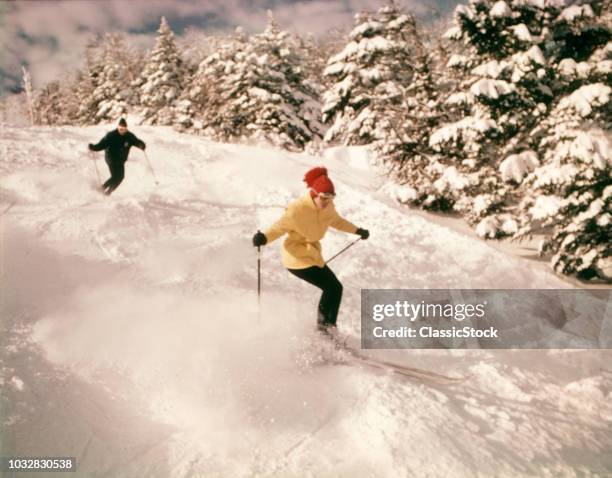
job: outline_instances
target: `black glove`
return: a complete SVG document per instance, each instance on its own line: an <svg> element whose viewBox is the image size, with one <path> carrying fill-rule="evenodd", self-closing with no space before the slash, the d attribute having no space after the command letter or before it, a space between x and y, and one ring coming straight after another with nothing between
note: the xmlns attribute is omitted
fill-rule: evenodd
<svg viewBox="0 0 612 478"><path fill-rule="evenodd" d="M361 236L361 239L364 240L368 239L369 235L369 231L365 229L360 228L359 227L355 233Z"/></svg>
<svg viewBox="0 0 612 478"><path fill-rule="evenodd" d="M262 232L258 231L253 237L253 244L256 248L257 247L264 245L267 243L267 239L265 235Z"/></svg>
<svg viewBox="0 0 612 478"><path fill-rule="evenodd" d="M90 151L94 151L94 144L90 143L89 142L88 147Z"/></svg>
<svg viewBox="0 0 612 478"><path fill-rule="evenodd" d="M146 144L143 142L141 146L141 148L144 152L146 148Z"/></svg>

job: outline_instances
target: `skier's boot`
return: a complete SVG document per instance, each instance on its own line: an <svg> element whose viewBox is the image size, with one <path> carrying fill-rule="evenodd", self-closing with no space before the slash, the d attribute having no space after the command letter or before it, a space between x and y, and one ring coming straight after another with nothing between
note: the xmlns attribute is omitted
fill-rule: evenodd
<svg viewBox="0 0 612 478"><path fill-rule="evenodd" d="M317 325L317 329L320 334L327 339L333 342L336 349L345 348L346 344L346 339L343 339L338 332L336 325L334 324L322 323L320 321Z"/></svg>

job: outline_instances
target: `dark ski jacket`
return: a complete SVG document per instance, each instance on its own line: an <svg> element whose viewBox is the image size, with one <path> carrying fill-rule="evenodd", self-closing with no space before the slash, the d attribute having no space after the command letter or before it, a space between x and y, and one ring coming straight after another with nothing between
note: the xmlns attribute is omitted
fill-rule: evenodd
<svg viewBox="0 0 612 478"><path fill-rule="evenodd" d="M118 163L126 163L131 146L135 146L144 150L146 144L132 133L128 131L123 135L120 135L118 131L115 129L106 134L99 143L93 145L93 150L98 151L105 150L105 159L107 162Z"/></svg>

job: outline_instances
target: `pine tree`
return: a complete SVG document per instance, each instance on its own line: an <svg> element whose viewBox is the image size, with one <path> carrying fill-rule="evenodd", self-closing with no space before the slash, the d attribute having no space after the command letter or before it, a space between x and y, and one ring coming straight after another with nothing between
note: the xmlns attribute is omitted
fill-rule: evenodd
<svg viewBox="0 0 612 478"><path fill-rule="evenodd" d="M187 72L179 51L174 42L174 35L165 18L162 16L155 46L149 57L141 74L136 83L140 93L140 104L144 107L143 114L146 123L153 124L172 124L174 113L174 104L182 92L186 79Z"/></svg>
<svg viewBox="0 0 612 478"><path fill-rule="evenodd" d="M96 87L100 82L103 67L101 55L101 38L98 38L88 43L85 48L85 65L83 70L78 72L74 88L74 95L78 103L78 108L70 118L73 123L78 124L95 124L96 120L97 104L94 100L93 94Z"/></svg>
<svg viewBox="0 0 612 478"><path fill-rule="evenodd" d="M516 184L504 177L500 168L504 159L516 166L515 158L528 151L529 135L531 130L548 112L553 99L552 89L553 75L542 49L549 38L548 23L556 8L547 4L520 0L508 1L470 0L469 5L459 5L455 11L453 28L445 35L457 44L456 53L449 58L448 66L457 71L456 89L445 99L444 112L451 121L433 132L429 143L447 167L436 182L436 193L442 202L452 204L454 209L462 213L471 224L478 224L477 231L483 237L499 237L516 231L509 209L515 200ZM515 169L507 164L502 169ZM519 163L528 168L531 163Z"/></svg>
<svg viewBox="0 0 612 478"><path fill-rule="evenodd" d="M40 90L36 96L33 106L36 124L47 125L57 125L64 124L66 120L63 108L63 100L64 100L59 81L52 81Z"/></svg>
<svg viewBox="0 0 612 478"><path fill-rule="evenodd" d="M299 48L296 41L285 31L280 30L272 14L268 11L269 21L265 31L251 38L248 58L250 62L249 72L253 81L252 86L238 96L235 103L238 108L249 111L253 120L247 126L253 133L253 137L290 149L303 149L307 143L321 137L323 128L319 120L320 106L319 97L320 91L319 86L306 75L303 68L304 59L299 55Z"/></svg>
<svg viewBox="0 0 612 478"><path fill-rule="evenodd" d="M77 115L76 121L80 124L93 124L105 121L113 121L122 115L125 115L136 102L133 84L136 78L136 73L141 67L141 57L127 45L123 37L118 34L108 34L86 46L86 65L75 87L75 93L79 99L80 106Z"/></svg>
<svg viewBox="0 0 612 478"><path fill-rule="evenodd" d="M520 229L514 237L520 239L539 233L545 233L540 250L541 254L550 255L553 268L562 274L574 274L585 279L596 277L608 281L612 280L612 247L609 242L612 235L612 144L609 133L612 120L610 77L612 70L612 43L610 39L611 15L601 1L567 7L555 17L551 27L555 41L548 44L557 79L554 84L555 106L550 115L532 131L534 147L541 161L521 186L524 197L519 206Z"/></svg>
<svg viewBox="0 0 612 478"><path fill-rule="evenodd" d="M603 279L612 280L612 195L612 143L610 139L609 128L612 118L610 103L612 89L601 82L581 87L561 101L541 127L547 131L540 144L543 164L535 169L525 182L525 187L528 192L521 204L521 228L516 235L518 239L537 233L546 233L539 252L552 255L552 265L559 273L576 274L584 278L599 277ZM594 125L607 125L607 131Z"/></svg>
<svg viewBox="0 0 612 478"><path fill-rule="evenodd" d="M378 139L384 138L384 132L379 129L387 115L388 110L399 107L401 103L403 90L410 82L414 73L414 52L412 42L415 25L413 17L401 13L393 1L373 15L363 13L356 15L355 26L349 35L349 42L342 51L330 58L324 73L334 83L324 96L323 123L331 125L325 136L326 141L348 145L355 144L369 144Z"/></svg>
<svg viewBox="0 0 612 478"><path fill-rule="evenodd" d="M247 38L240 31L231 43L207 58L201 63L192 83L179 106L181 114L178 121L186 126L190 123L204 134L223 140L253 138L270 142L289 149L303 149L306 143L321 135L318 114L320 108L316 87L305 77L301 67L301 60L294 41L287 32L280 30L271 16L269 24L263 33Z"/></svg>
<svg viewBox="0 0 612 478"><path fill-rule="evenodd" d="M70 72L44 86L37 94L34 101L34 113L37 124L48 125L61 125L78 124L77 119L80 105L78 95L75 94L75 90L82 79L82 72Z"/></svg>
<svg viewBox="0 0 612 478"><path fill-rule="evenodd" d="M436 57L422 42L427 37L423 30L418 31L415 24L410 41L414 54L413 61L414 73L409 85L400 89L401 99L398 105L387 105L385 113L381 119L378 128L380 136L372 145L378 157L389 167L389 171L396 182L401 183L401 188L397 189L398 195L397 199L402 202L431 207L437 206L429 202L434 179L443 166L435 157L429 145L429 138L432 131L441 121L440 112L435 106L441 89L442 76L436 64Z"/></svg>
<svg viewBox="0 0 612 478"><path fill-rule="evenodd" d="M60 86L61 108L61 124L72 125L78 124L78 116L81 105L81 99L78 94L76 94L79 84L82 80L83 72L78 70L67 73L63 78L59 80Z"/></svg>
<svg viewBox="0 0 612 478"><path fill-rule="evenodd" d="M327 42L329 38L325 40L318 38L311 34L309 34L304 38L300 36L296 38L297 44L296 46L298 55L301 57L301 66L305 78L307 78L315 84L319 85L323 85L325 81L323 73L327 60L330 55L330 46Z"/></svg>
<svg viewBox="0 0 612 478"><path fill-rule="evenodd" d="M97 108L95 118L97 122L113 120L127 114L131 91L130 90L132 82L126 60L126 45L122 36L115 34L107 34L105 40L101 72L93 92L93 101Z"/></svg>
<svg viewBox="0 0 612 478"><path fill-rule="evenodd" d="M177 104L175 110L175 125L178 129L191 131L197 134L204 134L219 139L231 138L237 131L234 127L241 123L238 115L233 122L235 112L229 111L231 90L225 90L233 85L238 90L247 87L244 79L243 62L246 54L248 38L239 26L233 35L218 45L218 49L204 59L200 64Z"/></svg>

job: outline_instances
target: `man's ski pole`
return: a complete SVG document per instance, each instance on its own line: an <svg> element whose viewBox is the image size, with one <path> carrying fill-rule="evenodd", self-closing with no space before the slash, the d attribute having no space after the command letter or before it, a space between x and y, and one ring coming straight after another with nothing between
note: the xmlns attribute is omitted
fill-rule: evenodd
<svg viewBox="0 0 612 478"><path fill-rule="evenodd" d="M148 156L145 150L142 150L143 152L149 168L154 178L156 185L159 185L159 183L157 179L151 164L149 160Z"/></svg>
<svg viewBox="0 0 612 478"><path fill-rule="evenodd" d="M335 258L341 254L354 245L363 238L360 237L359 238L350 243L350 244L337 253L325 262L327 264L333 260Z"/></svg>
<svg viewBox="0 0 612 478"><path fill-rule="evenodd" d="M96 173L97 178L98 182L98 186L101 187L102 185L102 184L99 172L97 167L97 163L96 159L97 159L92 151L90 151L90 155L92 159Z"/></svg>
<svg viewBox="0 0 612 478"><path fill-rule="evenodd" d="M260 304L261 300L261 246L257 246L257 286L258 300L258 304Z"/></svg>

